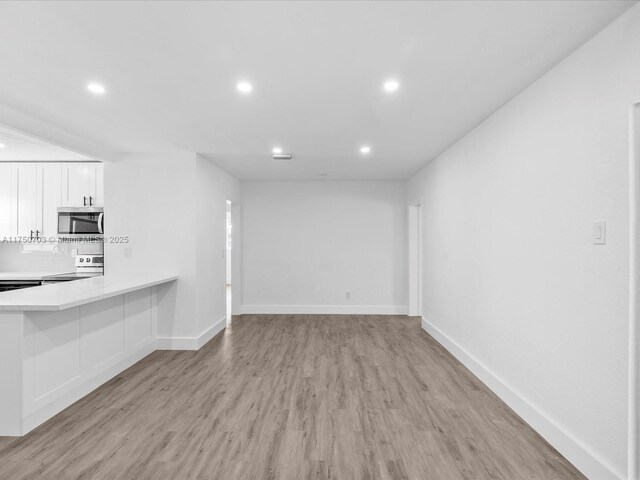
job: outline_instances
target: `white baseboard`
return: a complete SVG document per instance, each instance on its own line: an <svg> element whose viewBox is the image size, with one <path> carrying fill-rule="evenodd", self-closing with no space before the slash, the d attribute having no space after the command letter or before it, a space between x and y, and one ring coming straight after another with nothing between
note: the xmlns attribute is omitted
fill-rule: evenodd
<svg viewBox="0 0 640 480"><path fill-rule="evenodd" d="M198 350L226 327L226 317L223 317L201 334L194 337L158 337L156 342L157 350Z"/></svg>
<svg viewBox="0 0 640 480"><path fill-rule="evenodd" d="M89 379L50 403L24 418L22 422L22 435L24 435L91 392L103 384L110 380L148 355L155 351L155 342L151 340L134 352L132 352L113 365L94 377Z"/></svg>
<svg viewBox="0 0 640 480"><path fill-rule="evenodd" d="M226 316L220 319L213 325L198 337L198 342L197 349L199 349L207 343L219 333L225 329L227 324L227 320Z"/></svg>
<svg viewBox="0 0 640 480"><path fill-rule="evenodd" d="M378 314L391 315L407 315L407 305L241 305L241 314L369 314L374 315Z"/></svg>
<svg viewBox="0 0 640 480"><path fill-rule="evenodd" d="M422 317L422 328L444 347L513 410L589 479L596 480L619 480L625 477L621 472L617 472L597 455L550 417L541 411L516 390L489 369L444 333Z"/></svg>

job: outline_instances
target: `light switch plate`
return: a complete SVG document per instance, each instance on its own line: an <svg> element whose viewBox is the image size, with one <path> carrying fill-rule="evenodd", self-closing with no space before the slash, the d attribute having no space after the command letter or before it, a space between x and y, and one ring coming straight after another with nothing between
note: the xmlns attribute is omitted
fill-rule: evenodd
<svg viewBox="0 0 640 480"><path fill-rule="evenodd" d="M593 244L602 245L606 244L606 222L602 221L597 221L599 222L594 222L593 227L592 240Z"/></svg>

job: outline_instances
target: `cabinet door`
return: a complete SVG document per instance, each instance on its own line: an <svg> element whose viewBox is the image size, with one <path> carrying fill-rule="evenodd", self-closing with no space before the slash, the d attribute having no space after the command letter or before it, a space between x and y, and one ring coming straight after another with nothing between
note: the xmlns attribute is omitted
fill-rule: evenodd
<svg viewBox="0 0 640 480"><path fill-rule="evenodd" d="M57 209L61 204L62 191L61 178L61 163L38 163L37 168L37 224L40 236L45 237L55 237L57 233Z"/></svg>
<svg viewBox="0 0 640 480"><path fill-rule="evenodd" d="M99 163L96 163L93 170L95 174L94 177L94 182L92 182L93 188L92 195L92 206L103 207L104 205L104 184L103 164Z"/></svg>
<svg viewBox="0 0 640 480"><path fill-rule="evenodd" d="M65 206L80 207L89 206L89 196L91 196L91 182L93 175L93 164L87 163L65 163L63 166L63 183L64 187L63 196L63 202Z"/></svg>
<svg viewBox="0 0 640 480"><path fill-rule="evenodd" d="M29 237L36 235L37 225L37 166L33 163L17 164L17 235Z"/></svg>
<svg viewBox="0 0 640 480"><path fill-rule="evenodd" d="M16 225L15 226L16 216L16 208L17 204L16 199L17 194L16 173L14 165L7 163L0 163L0 240L5 237L9 237L15 235Z"/></svg>

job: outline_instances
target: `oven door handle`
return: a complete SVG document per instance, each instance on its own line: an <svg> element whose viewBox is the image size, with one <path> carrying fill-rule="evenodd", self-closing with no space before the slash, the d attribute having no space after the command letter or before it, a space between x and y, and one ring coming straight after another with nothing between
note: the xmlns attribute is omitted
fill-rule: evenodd
<svg viewBox="0 0 640 480"><path fill-rule="evenodd" d="M104 234L103 230L103 226L102 224L103 220L104 212L102 212L99 214L98 221L98 230L100 234Z"/></svg>

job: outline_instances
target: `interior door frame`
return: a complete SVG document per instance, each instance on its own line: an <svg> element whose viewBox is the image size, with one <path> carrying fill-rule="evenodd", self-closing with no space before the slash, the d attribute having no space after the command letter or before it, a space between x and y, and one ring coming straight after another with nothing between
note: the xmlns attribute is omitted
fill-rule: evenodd
<svg viewBox="0 0 640 480"><path fill-rule="evenodd" d="M422 220L422 199L419 198L409 203L408 208L408 293L408 309L407 314L410 316L422 316L422 271L423 267L422 263L422 245L423 241Z"/></svg>
<svg viewBox="0 0 640 480"><path fill-rule="evenodd" d="M231 265L232 269L231 273L232 309L232 315L241 315L242 313L242 207L240 203L231 201L231 216L233 228L232 233Z"/></svg>
<svg viewBox="0 0 640 480"><path fill-rule="evenodd" d="M640 480L640 332L640 294L638 290L640 286L640 144L640 100L630 106L629 111L629 252L630 256L629 291L629 317L628 376L628 480Z"/></svg>

